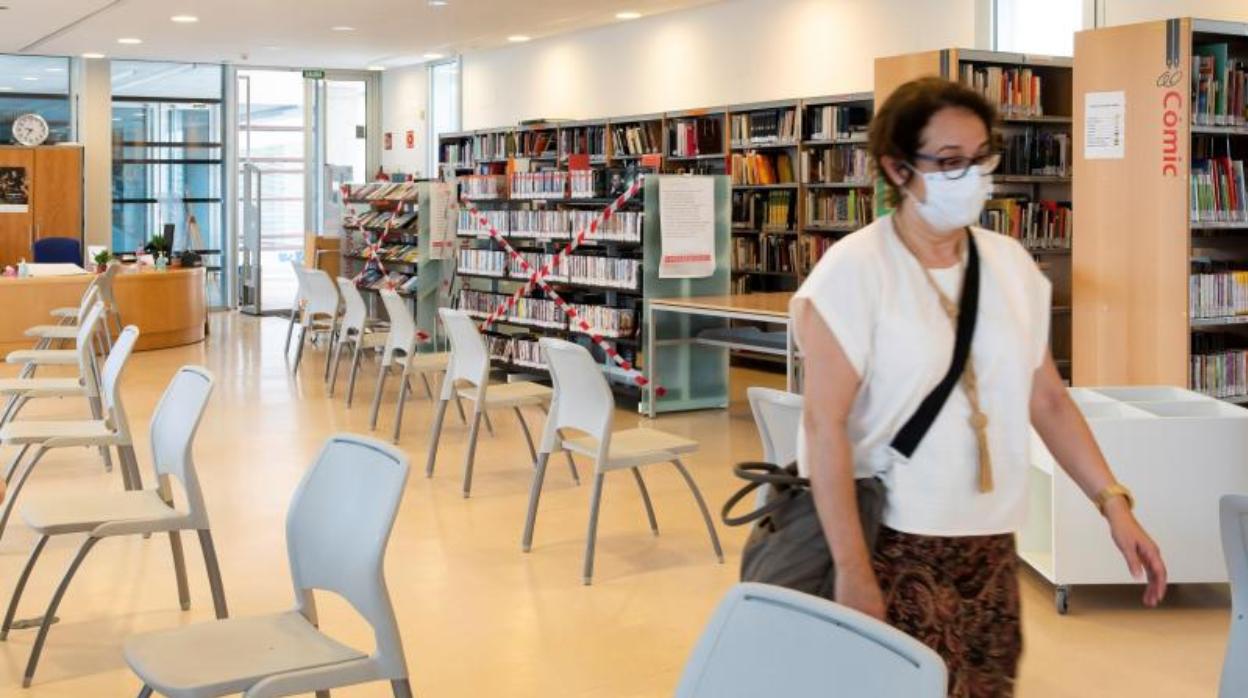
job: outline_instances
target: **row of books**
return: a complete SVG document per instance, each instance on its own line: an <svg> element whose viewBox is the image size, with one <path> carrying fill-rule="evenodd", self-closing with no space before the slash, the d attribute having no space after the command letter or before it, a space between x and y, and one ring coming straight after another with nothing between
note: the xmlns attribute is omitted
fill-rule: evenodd
<svg viewBox="0 0 1248 698"><path fill-rule="evenodd" d="M1071 247L1073 219L1070 203L1048 200L1028 200L1024 198L995 198L987 201L981 219L981 225L985 228L1013 237L1030 249L1067 249Z"/></svg>
<svg viewBox="0 0 1248 698"><path fill-rule="evenodd" d="M599 215L598 211L582 210L535 210L483 211L476 215L461 209L458 217L457 234L464 237L481 237L488 236L489 227L481 224L479 219L484 216L492 227L502 236L562 240L586 230ZM585 239L594 242L640 242L644 215L638 211L617 211L611 218L601 223L596 232Z"/></svg>
<svg viewBox="0 0 1248 698"><path fill-rule="evenodd" d="M354 256L364 258L375 255L377 259L383 263L401 263L410 265L418 263L420 259L419 245L413 244L396 244L382 246L375 253L370 251L370 247L365 247L354 252Z"/></svg>
<svg viewBox="0 0 1248 698"><path fill-rule="evenodd" d="M671 135L669 145L669 153L675 157L690 157L723 154L723 137L721 123L719 117L695 118L678 119L671 122Z"/></svg>
<svg viewBox="0 0 1248 698"><path fill-rule="evenodd" d="M809 150L802 152L802 182L817 184L851 182L856 183L869 183L871 179L871 159L865 148L854 146Z"/></svg>
<svg viewBox="0 0 1248 698"><path fill-rule="evenodd" d="M459 249L458 272L462 274L475 274L500 277L506 276L507 270L507 253L500 250Z"/></svg>
<svg viewBox="0 0 1248 698"><path fill-rule="evenodd" d="M555 282L567 282L569 278L566 269L566 265L558 263L559 255L555 254L535 252L523 252L519 254L528 265L530 271L526 271L519 259L512 258L509 267L509 275L516 279L528 279L531 274L539 272L550 264L550 273L543 277L546 281Z"/></svg>
<svg viewBox="0 0 1248 698"><path fill-rule="evenodd" d="M638 157L645 154L662 153L662 144L661 121L650 121L633 124L612 125L612 144L614 156Z"/></svg>
<svg viewBox="0 0 1248 698"><path fill-rule="evenodd" d="M1069 177L1072 172L1073 155L1071 133L1025 128L1018 132L1008 132L1002 137L1003 147L1001 162L997 170L997 174Z"/></svg>
<svg viewBox="0 0 1248 698"><path fill-rule="evenodd" d="M1241 59L1234 59L1229 56L1229 45L1224 43L1198 45L1193 47L1192 86L1192 122L1198 125L1241 126L1248 124L1248 63Z"/></svg>
<svg viewBox="0 0 1248 698"><path fill-rule="evenodd" d="M535 326L562 329L567 327L566 315L553 300L528 297L520 297L505 316L508 321ZM497 308L508 303L509 295L468 289L461 289L459 297L459 307L482 317L492 315Z"/></svg>
<svg viewBox="0 0 1248 698"><path fill-rule="evenodd" d="M800 241L803 263L803 269L808 273L821 258L826 251L838 240L838 238L829 236L814 236L808 235L802 237Z"/></svg>
<svg viewBox="0 0 1248 698"><path fill-rule="evenodd" d="M628 290L638 290L640 286L640 278L642 267L640 259L579 255L572 255L565 258L566 272L572 284L583 284Z"/></svg>
<svg viewBox="0 0 1248 698"><path fill-rule="evenodd" d="M471 175L459 178L459 182L461 190L461 195L468 199L485 200L505 198L507 194L506 179L503 175Z"/></svg>
<svg viewBox="0 0 1248 698"><path fill-rule="evenodd" d="M476 215L465 209L460 209L456 229L457 235L465 237L487 237L491 228L495 229L500 235L507 235L510 228L510 212L497 210L479 211ZM487 222L482 224L480 218L485 218Z"/></svg>
<svg viewBox="0 0 1248 698"><path fill-rule="evenodd" d="M607 130L605 126L585 126L573 128L564 129L559 132L559 151L561 158L573 154L584 154L592 157L605 157L607 152Z"/></svg>
<svg viewBox="0 0 1248 698"><path fill-rule="evenodd" d="M798 249L798 242L795 237L789 236L762 235L755 237L734 236L733 240L732 255L732 269L736 271L749 272L797 273Z"/></svg>
<svg viewBox="0 0 1248 698"><path fill-rule="evenodd" d="M1208 353L1193 353L1190 358L1190 385L1192 389L1217 398L1238 397L1248 395L1248 349L1229 349Z"/></svg>
<svg viewBox="0 0 1248 698"><path fill-rule="evenodd" d="M524 157L552 157L556 155L556 132L553 128L549 130L519 131L516 135L517 139L517 152Z"/></svg>
<svg viewBox="0 0 1248 698"><path fill-rule="evenodd" d="M806 200L806 224L814 226L860 227L872 222L874 201L873 191L866 189L855 189L846 191L835 191L817 190L809 193Z"/></svg>
<svg viewBox="0 0 1248 698"><path fill-rule="evenodd" d="M1008 68L997 66L984 66L967 63L963 63L960 68L960 82L978 92L997 108L998 112L1005 117L1034 117L1043 115L1042 98L1042 77L1028 67Z"/></svg>
<svg viewBox="0 0 1248 698"><path fill-rule="evenodd" d="M750 152L745 154L734 153L731 158L731 179L733 185L770 185L795 182L792 160L787 152L767 153Z"/></svg>
<svg viewBox="0 0 1248 698"><path fill-rule="evenodd" d="M732 195L733 214L732 221L734 227L758 230L793 230L796 225L796 192L788 189L778 191L734 191Z"/></svg>
<svg viewBox="0 0 1248 698"><path fill-rule="evenodd" d="M509 181L510 197L516 199L561 199L567 197L568 171L549 170L540 172L526 173L515 173L510 176Z"/></svg>
<svg viewBox="0 0 1248 698"><path fill-rule="evenodd" d="M575 304L570 304L577 317L585 320L599 336L614 338L631 338L636 335L638 327L636 310L621 308L600 305ZM573 318L569 327L575 331L580 331L579 323Z"/></svg>
<svg viewBox="0 0 1248 698"><path fill-rule="evenodd" d="M515 150L511 134L501 132L493 133L477 134L473 136L472 144L477 160L494 160L503 159L514 154Z"/></svg>
<svg viewBox="0 0 1248 698"><path fill-rule="evenodd" d="M797 110L791 107L771 110L757 111L731 115L730 124L731 144L736 147L781 143L794 143L798 140L797 125Z"/></svg>
<svg viewBox="0 0 1248 698"><path fill-rule="evenodd" d="M1191 206L1190 217L1193 222L1228 222L1248 220L1248 194L1246 190L1243 160L1231 160L1228 156L1202 159L1192 159L1189 202Z"/></svg>
<svg viewBox="0 0 1248 698"><path fill-rule="evenodd" d="M574 170L569 173L569 197L574 199L593 198L600 194L600 189L598 185L600 177L592 170Z"/></svg>
<svg viewBox="0 0 1248 698"><path fill-rule="evenodd" d="M396 230L411 227L418 219L418 211L385 211L369 210L357 215L347 215L344 219L344 226L363 228L371 230L380 230L388 228Z"/></svg>
<svg viewBox="0 0 1248 698"><path fill-rule="evenodd" d="M1230 270L1205 273L1193 273L1189 280L1189 314L1191 318L1220 318L1248 314L1248 271Z"/></svg>
<svg viewBox="0 0 1248 698"><path fill-rule="evenodd" d="M374 267L369 267L363 271L356 283L357 288L380 291L387 289L396 291L400 293L409 294L415 293L418 283L418 276L392 271L383 274L380 270Z"/></svg>
<svg viewBox="0 0 1248 698"><path fill-rule="evenodd" d="M824 105L806 108L806 126L807 138L811 140L824 140L864 138L871 118L871 111L869 107L853 106Z"/></svg>
<svg viewBox="0 0 1248 698"><path fill-rule="evenodd" d="M441 144L440 162L454 167L472 167L475 163L473 144L471 140L452 141Z"/></svg>
<svg viewBox="0 0 1248 698"><path fill-rule="evenodd" d="M415 200L418 195L418 183L413 181L406 181L402 182L371 182L360 184L346 184L342 186L344 197L350 201L408 201Z"/></svg>

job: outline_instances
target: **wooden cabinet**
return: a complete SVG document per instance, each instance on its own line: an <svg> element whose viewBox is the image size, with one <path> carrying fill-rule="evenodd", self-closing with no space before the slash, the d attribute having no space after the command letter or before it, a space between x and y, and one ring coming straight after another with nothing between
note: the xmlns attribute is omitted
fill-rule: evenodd
<svg viewBox="0 0 1248 698"><path fill-rule="evenodd" d="M83 149L76 146L47 146L35 148L0 147L0 168L19 168L24 170L29 204L24 212L0 212L0 266L14 264L23 259L32 260L31 248L34 241L44 237L70 237L82 241L83 229Z"/></svg>

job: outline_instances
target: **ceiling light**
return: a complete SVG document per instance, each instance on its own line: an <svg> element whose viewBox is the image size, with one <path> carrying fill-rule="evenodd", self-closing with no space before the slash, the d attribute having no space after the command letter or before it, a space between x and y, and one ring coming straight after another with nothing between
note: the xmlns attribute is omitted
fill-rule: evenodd
<svg viewBox="0 0 1248 698"><path fill-rule="evenodd" d="M102 59L106 57L103 53L91 52L81 54L84 59Z"/></svg>
<svg viewBox="0 0 1248 698"><path fill-rule="evenodd" d="M9 86L0 86L0 92L4 92L13 91L14 89L13 87Z"/></svg>
<svg viewBox="0 0 1248 698"><path fill-rule="evenodd" d="M170 18L172 22L186 24L199 22L199 18L192 15L175 15Z"/></svg>
<svg viewBox="0 0 1248 698"><path fill-rule="evenodd" d="M344 32L348 32L356 30L354 27L345 25L339 25L331 27L331 31Z"/></svg>
<svg viewBox="0 0 1248 698"><path fill-rule="evenodd" d="M524 35L511 35L506 39L510 42L517 43L521 43L530 41L531 37Z"/></svg>
<svg viewBox="0 0 1248 698"><path fill-rule="evenodd" d="M38 81L39 79L38 77L32 76L24 76L22 79L25 81Z"/></svg>
<svg viewBox="0 0 1248 698"><path fill-rule="evenodd" d="M265 50L274 51L281 50L282 48L281 46L275 45L270 45L264 47Z"/></svg>
<svg viewBox="0 0 1248 698"><path fill-rule="evenodd" d="M143 43L141 39L137 38L128 37L126 38L120 38L116 41L120 44L129 45L137 45Z"/></svg>
<svg viewBox="0 0 1248 698"><path fill-rule="evenodd" d="M45 68L45 72L54 73L59 73L64 71L64 68L55 67Z"/></svg>
<svg viewBox="0 0 1248 698"><path fill-rule="evenodd" d="M633 20L638 19L642 16L639 12L631 11L624 11L616 13L615 17L620 20Z"/></svg>
<svg viewBox="0 0 1248 698"><path fill-rule="evenodd" d="M427 60L437 60L445 58L445 54L434 52L428 52L423 54L423 58Z"/></svg>
<svg viewBox="0 0 1248 698"><path fill-rule="evenodd" d="M448 0L428 0L428 6L433 7L443 7L448 5Z"/></svg>
<svg viewBox="0 0 1248 698"><path fill-rule="evenodd" d="M386 70L385 66L375 65L367 66L367 70L377 72L381 72Z"/></svg>

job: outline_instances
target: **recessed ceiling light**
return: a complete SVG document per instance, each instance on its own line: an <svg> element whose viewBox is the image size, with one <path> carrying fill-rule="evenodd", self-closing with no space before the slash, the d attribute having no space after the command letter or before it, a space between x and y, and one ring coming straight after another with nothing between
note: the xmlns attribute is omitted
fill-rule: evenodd
<svg viewBox="0 0 1248 698"><path fill-rule="evenodd" d="M270 45L264 47L265 50L274 51L281 50L282 48L281 46L275 45Z"/></svg>
<svg viewBox="0 0 1248 698"><path fill-rule="evenodd" d="M624 11L616 13L615 17L620 20L633 20L638 19L642 16L639 12L631 11Z"/></svg>
<svg viewBox="0 0 1248 698"><path fill-rule="evenodd" d="M13 91L14 89L13 87L9 86L0 86L0 92L4 92Z"/></svg>
<svg viewBox="0 0 1248 698"><path fill-rule="evenodd" d="M137 38L128 37L126 38L120 38L116 41L120 44L129 45L137 45L143 43L141 39Z"/></svg>
<svg viewBox="0 0 1248 698"><path fill-rule="evenodd" d="M354 27L345 25L339 25L331 27L331 31L344 32L348 32L356 30Z"/></svg>
<svg viewBox="0 0 1248 698"><path fill-rule="evenodd" d="M517 43L521 43L530 41L531 37L524 35L512 35L507 38L509 42Z"/></svg>
<svg viewBox="0 0 1248 698"><path fill-rule="evenodd" d="M64 72L64 68L55 67L45 68L45 72L53 73L57 73Z"/></svg>
<svg viewBox="0 0 1248 698"><path fill-rule="evenodd" d="M185 23L183 24L195 23L199 21L198 17L191 15L176 15L169 18L176 23Z"/></svg>
<svg viewBox="0 0 1248 698"><path fill-rule="evenodd" d="M22 80L27 81L38 81L39 79L38 77L34 76L23 76Z"/></svg>
<svg viewBox="0 0 1248 698"><path fill-rule="evenodd" d="M386 70L385 66L375 65L367 66L367 70L377 72L381 72Z"/></svg>
<svg viewBox="0 0 1248 698"><path fill-rule="evenodd" d="M447 0L428 0L428 6L433 7L443 7L449 4Z"/></svg>
<svg viewBox="0 0 1248 698"><path fill-rule="evenodd" d="M427 60L438 60L444 58L445 54L434 52L430 52L423 54L423 58Z"/></svg>
<svg viewBox="0 0 1248 698"><path fill-rule="evenodd" d="M106 57L103 53L92 52L82 53L82 57L86 59L101 59Z"/></svg>

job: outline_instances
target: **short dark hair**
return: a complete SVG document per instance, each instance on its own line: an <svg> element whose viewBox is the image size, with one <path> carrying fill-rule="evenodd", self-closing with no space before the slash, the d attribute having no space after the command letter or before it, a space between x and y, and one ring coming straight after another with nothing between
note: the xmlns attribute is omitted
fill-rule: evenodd
<svg viewBox="0 0 1248 698"><path fill-rule="evenodd" d="M870 124L868 149L876 168L889 186L891 205L898 206L903 198L900 186L888 179L882 166L882 157L888 156L901 161L913 161L921 145L922 133L934 115L947 107L967 109L981 119L991 139L997 119L996 109L980 94L960 83L933 76L912 80L898 87L877 110Z"/></svg>

